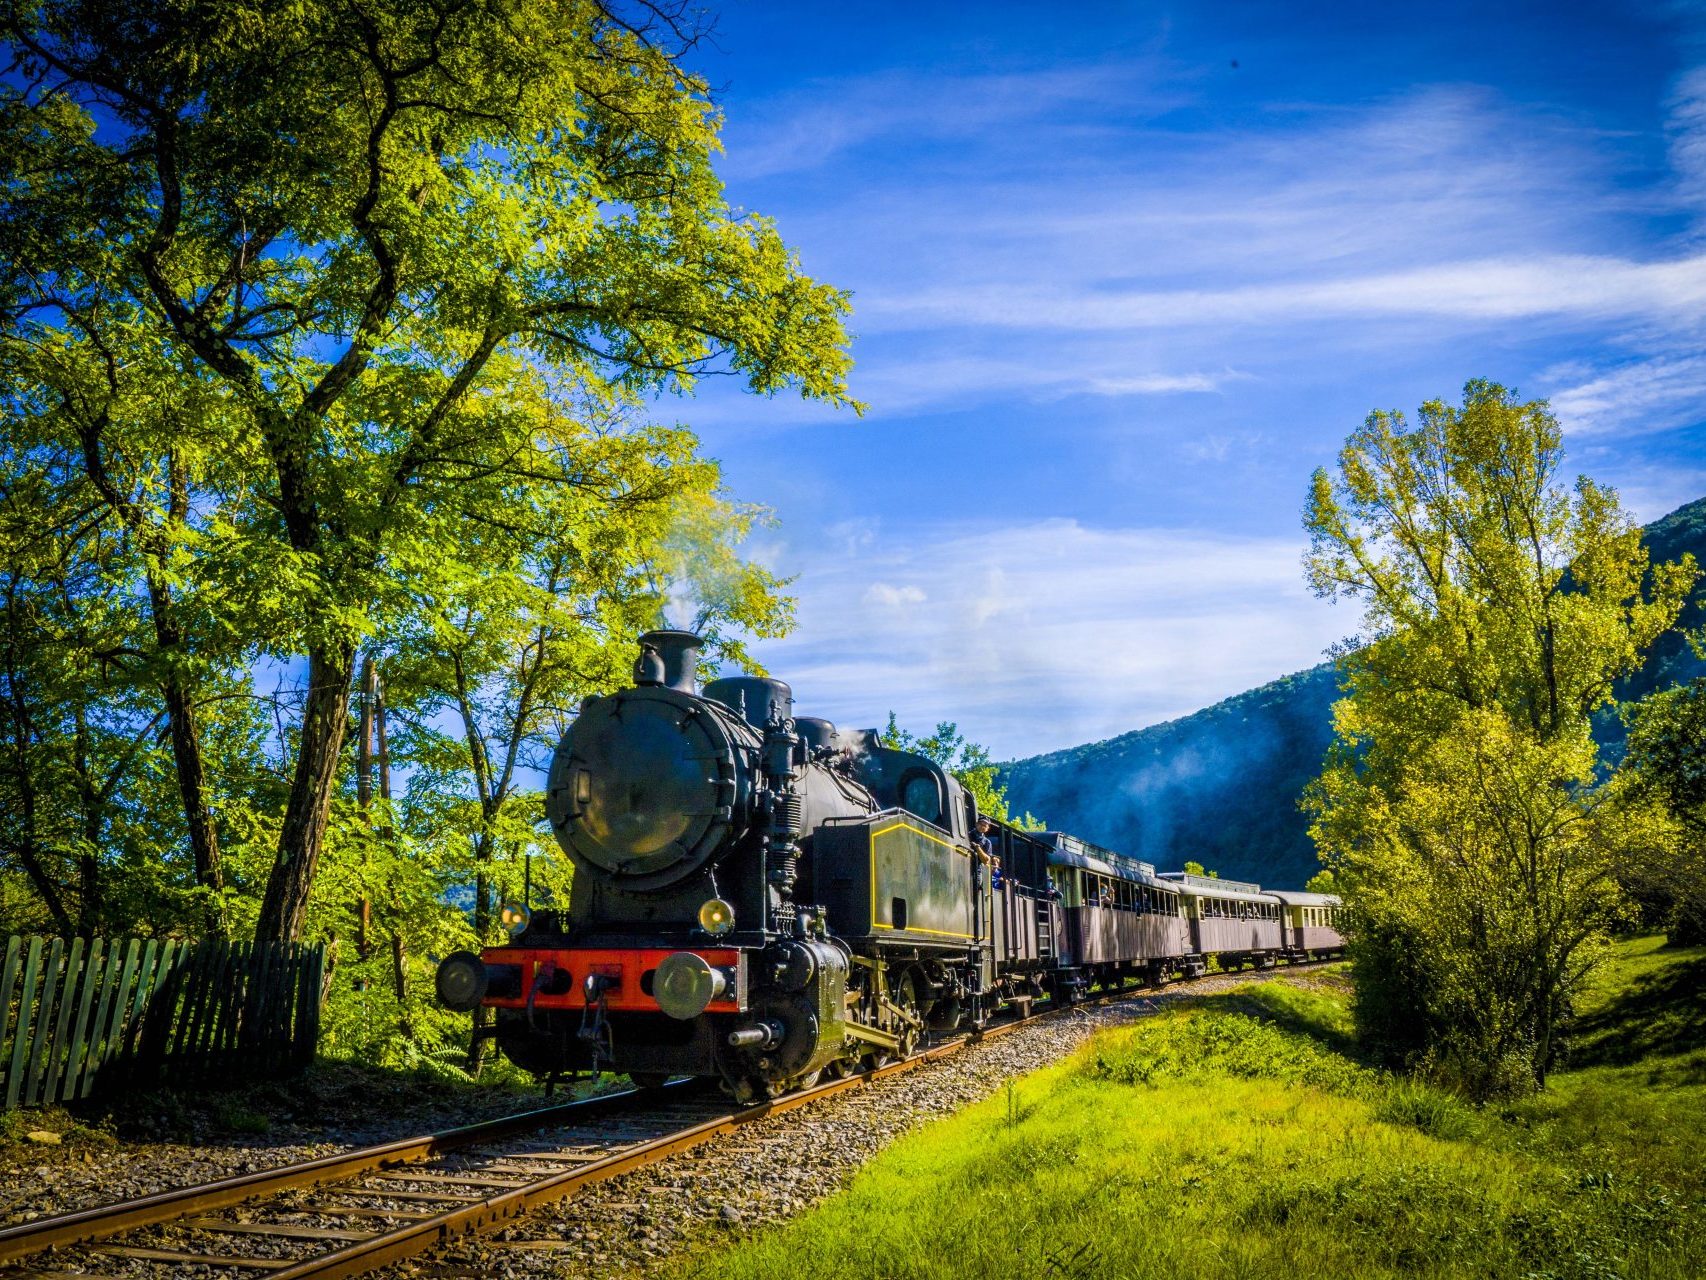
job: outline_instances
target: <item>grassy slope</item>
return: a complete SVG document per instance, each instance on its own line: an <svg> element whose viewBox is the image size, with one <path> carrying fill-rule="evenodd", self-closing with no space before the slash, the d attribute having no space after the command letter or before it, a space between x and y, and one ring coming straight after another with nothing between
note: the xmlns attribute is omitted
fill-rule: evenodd
<svg viewBox="0 0 1706 1280"><path fill-rule="evenodd" d="M1695 1277L1706 1268L1706 949L1659 953L1655 938L1623 944L1585 1007L1577 1064L1541 1096L1503 1110L1473 1111L1425 1087L1383 1079L1349 1058L1343 977L1303 976L1204 1000L1098 1038L1068 1062L1016 1082L1009 1092L908 1136L861 1173L850 1189L789 1225L685 1262L681 1274L735 1280L788 1274L856 1277L1280 1277L1336 1276Z"/></svg>

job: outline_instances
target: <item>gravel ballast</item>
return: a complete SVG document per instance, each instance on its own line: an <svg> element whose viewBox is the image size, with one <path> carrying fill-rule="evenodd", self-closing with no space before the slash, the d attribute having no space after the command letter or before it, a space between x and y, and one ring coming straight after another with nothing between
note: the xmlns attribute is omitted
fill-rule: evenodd
<svg viewBox="0 0 1706 1280"><path fill-rule="evenodd" d="M1115 1003L1074 1009L919 1068L756 1123L732 1135L582 1191L568 1199L540 1209L494 1236L470 1238L437 1255L405 1262L378 1274L388 1280L425 1276L546 1280L650 1276L682 1249L709 1246L804 1211L844 1187L865 1162L900 1135L991 1095L1011 1080L1065 1058L1096 1031L1139 1020L1177 999L1209 995L1292 972L1216 975Z"/></svg>
<svg viewBox="0 0 1706 1280"><path fill-rule="evenodd" d="M997 1092L1007 1082L1065 1057L1099 1029L1130 1023L1180 998L1207 995L1289 972L1219 975L1112 1003L1070 1009L915 1069L752 1124L730 1135L539 1209L491 1237L476 1237L377 1273L391 1280L415 1277L481 1276L515 1280L652 1275L663 1260L691 1247L709 1247L803 1211L845 1186L864 1163L899 1135ZM265 1137L231 1133L231 1101L152 1117L136 1105L104 1131L79 1127L65 1113L32 1114L28 1127L35 1136L51 1133L62 1141L32 1141L20 1125L0 1151L0 1225L125 1199L507 1114L544 1101L512 1090L455 1089L334 1067L318 1069L307 1081L242 1096L237 1122L266 1128ZM126 1274L173 1274L169 1265L132 1262ZM148 1128L177 1130L165 1141L150 1140Z"/></svg>

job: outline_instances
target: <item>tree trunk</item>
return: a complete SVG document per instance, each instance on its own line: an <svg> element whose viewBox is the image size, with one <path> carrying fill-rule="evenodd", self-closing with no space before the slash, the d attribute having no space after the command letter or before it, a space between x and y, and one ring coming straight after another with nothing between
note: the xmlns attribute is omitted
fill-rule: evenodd
<svg viewBox="0 0 1706 1280"><path fill-rule="evenodd" d="M57 932L68 937L76 932L76 926L67 908L59 883L48 873L41 854L32 843L8 846L8 859L20 865L40 896Z"/></svg>
<svg viewBox="0 0 1706 1280"><path fill-rule="evenodd" d="M372 812L373 727L377 690L377 672L371 654L363 657L360 682L361 686L357 752L357 803L371 833L373 829ZM357 929L356 948L358 960L365 960L371 952L370 933L372 925L372 903L367 882L370 858L364 851L362 885L357 907Z"/></svg>
<svg viewBox="0 0 1706 1280"><path fill-rule="evenodd" d="M309 654L309 686L303 712L298 753L278 849L261 908L256 935L259 940L295 941L300 940L335 791L343 741L347 731L354 652L351 646L312 649Z"/></svg>
<svg viewBox="0 0 1706 1280"><path fill-rule="evenodd" d="M223 902L223 870L216 829L207 800L207 784L197 716L187 691L176 677L168 677L163 688L179 792L184 811L197 884L211 895L204 916L210 936L224 936L227 930Z"/></svg>
<svg viewBox="0 0 1706 1280"><path fill-rule="evenodd" d="M81 849L76 858L79 877L79 901L78 932L96 937L103 932L104 886L99 851L101 847L101 815L104 805L100 789L93 780L88 754L88 728L85 708L78 706L74 712L73 757L72 762L81 810Z"/></svg>
<svg viewBox="0 0 1706 1280"><path fill-rule="evenodd" d="M162 523L155 522L121 489L108 471L100 449L102 423L91 423L80 430L85 471L102 497L139 542L144 552L144 572L158 654L165 659L161 687L170 729L175 769L198 886L211 894L206 916L207 931L218 937L226 932L221 894L223 877L216 829L207 802L206 772L191 692L174 664L185 648L174 599L164 568L172 552L168 529L182 529L189 511L190 479L174 449L167 452L168 495Z"/></svg>
<svg viewBox="0 0 1706 1280"><path fill-rule="evenodd" d="M476 877L476 890L474 906L474 928L478 947L483 948L487 940L491 917L491 888L487 869L491 855L489 830L482 830L475 843ZM485 1061L488 1038L482 1033L490 1022L490 1011L482 1004L473 1009L471 1038L464 1069L472 1076L478 1077Z"/></svg>

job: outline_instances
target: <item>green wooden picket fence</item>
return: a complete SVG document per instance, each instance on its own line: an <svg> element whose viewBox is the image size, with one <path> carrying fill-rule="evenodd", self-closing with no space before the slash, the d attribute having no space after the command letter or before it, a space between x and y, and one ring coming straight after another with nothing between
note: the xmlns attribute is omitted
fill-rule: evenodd
<svg viewBox="0 0 1706 1280"><path fill-rule="evenodd" d="M173 1082L289 1074L312 1061L318 1037L324 948L316 945L224 941L64 939L11 937L0 970L0 1083L6 1109L85 1098L128 1085L158 1082L168 1071Z"/></svg>

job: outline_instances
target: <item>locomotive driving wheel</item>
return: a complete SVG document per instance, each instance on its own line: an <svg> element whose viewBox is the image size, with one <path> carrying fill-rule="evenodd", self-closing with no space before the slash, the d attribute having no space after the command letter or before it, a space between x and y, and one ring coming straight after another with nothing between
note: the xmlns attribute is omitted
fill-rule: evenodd
<svg viewBox="0 0 1706 1280"><path fill-rule="evenodd" d="M925 1013L921 982L916 970L910 968L902 972L892 989L892 1001L905 1016L896 1019L895 1031L901 1041L894 1055L903 1060L912 1056L917 1049Z"/></svg>

